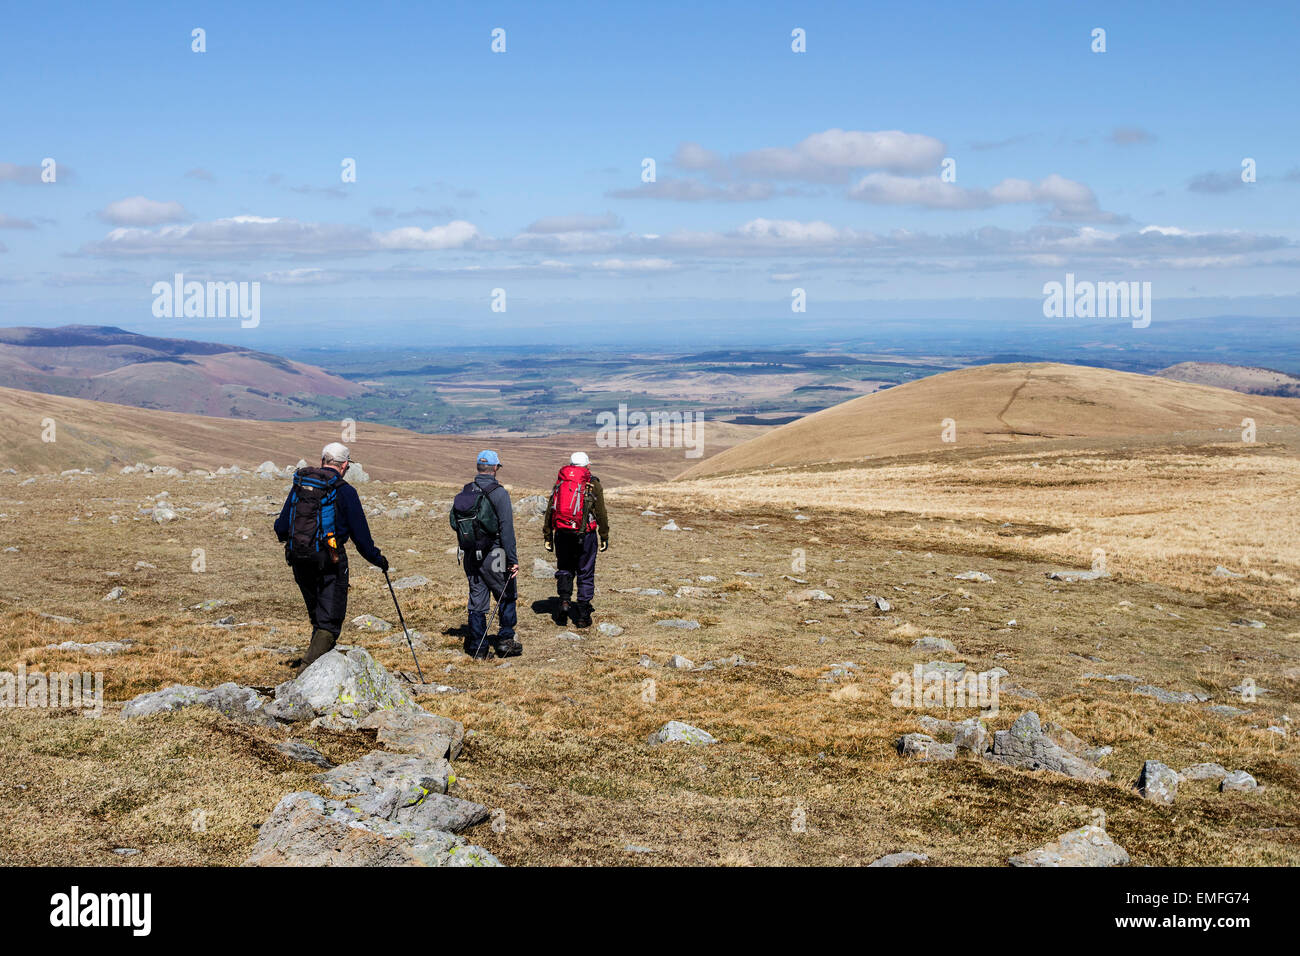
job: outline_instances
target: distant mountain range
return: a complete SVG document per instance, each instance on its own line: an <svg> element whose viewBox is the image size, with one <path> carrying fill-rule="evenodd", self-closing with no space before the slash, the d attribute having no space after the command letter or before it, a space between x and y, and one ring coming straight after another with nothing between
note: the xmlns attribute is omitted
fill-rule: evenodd
<svg viewBox="0 0 1300 956"><path fill-rule="evenodd" d="M111 326L70 325L53 328L23 327L0 329L0 386L147 408L223 417L270 420L318 416L317 398L346 399L364 392L364 387L313 366L239 346L141 335Z"/></svg>

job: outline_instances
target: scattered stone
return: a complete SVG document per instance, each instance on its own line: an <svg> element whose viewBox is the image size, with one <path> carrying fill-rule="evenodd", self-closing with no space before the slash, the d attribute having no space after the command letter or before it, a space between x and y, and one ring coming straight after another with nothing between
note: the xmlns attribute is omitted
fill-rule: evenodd
<svg viewBox="0 0 1300 956"><path fill-rule="evenodd" d="M670 519L666 524L661 527L660 531L677 531L681 530L674 520Z"/></svg>
<svg viewBox="0 0 1300 956"><path fill-rule="evenodd" d="M1219 788L1221 792L1232 791L1252 791L1258 788L1257 782L1253 776L1244 770L1237 770L1229 773L1221 780Z"/></svg>
<svg viewBox="0 0 1300 956"><path fill-rule="evenodd" d="M1008 858L1009 865L1017 867L1105 867L1128 864L1130 859L1128 853L1111 839L1104 829L1098 826L1090 825L1069 832L1042 847Z"/></svg>
<svg viewBox="0 0 1300 956"><path fill-rule="evenodd" d="M986 583L992 583L993 579L988 574L972 570L954 575L954 579Z"/></svg>
<svg viewBox="0 0 1300 956"><path fill-rule="evenodd" d="M536 578L545 578L554 577L557 568L542 558L535 558L533 562L533 576Z"/></svg>
<svg viewBox="0 0 1300 956"><path fill-rule="evenodd" d="M1045 573L1047 578L1068 583L1076 583L1082 581L1090 581L1108 577L1108 573L1102 570L1060 570Z"/></svg>
<svg viewBox="0 0 1300 956"><path fill-rule="evenodd" d="M823 590L817 589L805 589L789 592L786 596L786 600L795 603L802 603L810 601L833 601L835 597Z"/></svg>
<svg viewBox="0 0 1300 956"><path fill-rule="evenodd" d="M1163 703L1172 704L1178 704L1204 702L1210 700L1207 695L1185 692L1170 691L1150 685L1142 685L1134 688L1134 693L1155 698Z"/></svg>
<svg viewBox="0 0 1300 956"><path fill-rule="evenodd" d="M1138 783L1138 788L1144 798L1152 802L1168 805L1172 805L1176 799L1179 779L1177 774L1173 769L1158 761L1148 760L1144 762Z"/></svg>
<svg viewBox="0 0 1300 956"><path fill-rule="evenodd" d="M698 629L701 626L699 621L695 620L681 619L668 619L655 622L657 625L679 629L690 630Z"/></svg>
<svg viewBox="0 0 1300 956"><path fill-rule="evenodd" d="M929 858L926 854L917 853L909 851L904 851L885 855L866 865L870 867L897 867L904 866L914 863L923 863L928 862Z"/></svg>
<svg viewBox="0 0 1300 956"><path fill-rule="evenodd" d="M597 626L598 633L608 637L617 637L624 633L624 629L620 626L607 622L600 622Z"/></svg>
<svg viewBox="0 0 1300 956"><path fill-rule="evenodd" d="M46 645L46 650L55 650L85 654L90 656L111 655L128 650L131 645L125 642L107 641L84 643L68 641L62 643Z"/></svg>
<svg viewBox="0 0 1300 956"><path fill-rule="evenodd" d="M674 597L679 598L704 599L712 597L712 592L705 588L694 586L681 586L675 592Z"/></svg>
<svg viewBox="0 0 1300 956"><path fill-rule="evenodd" d="M235 720L260 726L277 726L276 719L263 709L267 699L253 689L229 682L209 690L187 685L173 685L158 691L141 694L122 706L121 716L124 720L178 710L192 706L202 706L219 712Z"/></svg>
<svg viewBox="0 0 1300 956"><path fill-rule="evenodd" d="M1221 565L1216 565L1212 572L1212 576L1226 578L1241 578L1246 575L1234 572Z"/></svg>
<svg viewBox="0 0 1300 956"><path fill-rule="evenodd" d="M140 849L120 847L122 848L114 848L111 852L119 856L126 857L138 855L142 852Z"/></svg>
<svg viewBox="0 0 1300 956"><path fill-rule="evenodd" d="M956 649L953 643L949 640L945 638L939 638L931 636L923 636L915 641L910 648L916 650L936 651L950 653L955 653Z"/></svg>
<svg viewBox="0 0 1300 956"><path fill-rule="evenodd" d="M995 732L990 759L1000 763L1031 770L1046 769L1079 779L1091 781L1103 780L1110 777L1110 773L1097 767L1062 747L1043 732L1037 713L1030 711L1018 718L1009 730Z"/></svg>
<svg viewBox="0 0 1300 956"><path fill-rule="evenodd" d="M353 625L359 629L367 631L383 633L389 631L393 625L368 613L357 617L352 620Z"/></svg>
<svg viewBox="0 0 1300 956"><path fill-rule="evenodd" d="M578 641L583 639L581 635L571 630L565 630L556 634L557 638L567 640Z"/></svg>
<svg viewBox="0 0 1300 956"><path fill-rule="evenodd" d="M668 722L649 736L648 741L651 746L668 743L684 743L694 745L708 745L717 743L717 739L705 731L680 721L674 720Z"/></svg>
<svg viewBox="0 0 1300 956"><path fill-rule="evenodd" d="M942 761L951 760L956 757L956 746L952 743L940 743L930 736L922 733L910 733L904 735L897 741L896 746L900 755L907 756L916 756L923 760L932 761Z"/></svg>
<svg viewBox="0 0 1300 956"><path fill-rule="evenodd" d="M189 606L189 610L202 611L209 611L226 605L231 602L224 599L208 599L193 605Z"/></svg>
<svg viewBox="0 0 1300 956"><path fill-rule="evenodd" d="M115 586L102 600L106 602L119 600L125 596L126 592L124 587L120 586Z"/></svg>
<svg viewBox="0 0 1300 956"><path fill-rule="evenodd" d="M425 586L431 583L429 579L422 575L417 574L403 577L392 583L393 588L402 590L416 588Z"/></svg>
<svg viewBox="0 0 1300 956"><path fill-rule="evenodd" d="M673 654L666 662L665 666L675 669L690 669L694 667L694 662L678 654Z"/></svg>
<svg viewBox="0 0 1300 956"><path fill-rule="evenodd" d="M549 498L542 495L528 495L512 503L512 508L515 514L527 517L534 516L544 516L549 506Z"/></svg>
<svg viewBox="0 0 1300 956"><path fill-rule="evenodd" d="M313 747L303 741L295 739L290 739L276 744L276 749L292 759L313 764L327 770L332 768L336 765Z"/></svg>
<svg viewBox="0 0 1300 956"><path fill-rule="evenodd" d="M1180 771L1180 775L1187 780L1221 780L1228 775L1228 771L1218 763L1203 762L1189 766Z"/></svg>
<svg viewBox="0 0 1300 956"><path fill-rule="evenodd" d="M965 674L967 667L964 663L940 661L935 660L922 665L922 678L930 680L940 679L941 680L950 678L955 680L960 678Z"/></svg>
<svg viewBox="0 0 1300 956"><path fill-rule="evenodd" d="M1263 622L1256 620L1244 618L1238 618L1231 621L1229 625L1233 626L1257 629L1264 629L1267 625Z"/></svg>

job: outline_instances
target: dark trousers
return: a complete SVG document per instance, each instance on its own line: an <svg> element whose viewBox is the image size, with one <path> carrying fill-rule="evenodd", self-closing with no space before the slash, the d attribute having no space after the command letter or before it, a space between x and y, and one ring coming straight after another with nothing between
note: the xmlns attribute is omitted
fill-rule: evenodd
<svg viewBox="0 0 1300 956"><path fill-rule="evenodd" d="M572 597L574 577L577 577L577 597L579 601L590 602L594 595L595 569L598 550L598 536L595 532L579 533L558 528L554 533L554 545L557 565L556 578L557 595L566 600Z"/></svg>
<svg viewBox="0 0 1300 956"><path fill-rule="evenodd" d="M464 554L464 568L469 587L468 622L473 644L478 645L484 640L487 629L487 619L493 597L499 602L498 640L513 639L517 622L517 578L509 581L509 572L504 550L498 547L486 552L480 560L473 551Z"/></svg>
<svg viewBox="0 0 1300 956"><path fill-rule="evenodd" d="M347 556L343 554L337 564L327 559L323 566L313 560L292 562L293 576L301 591L313 628L328 630L337 637L341 631L346 616L349 582Z"/></svg>

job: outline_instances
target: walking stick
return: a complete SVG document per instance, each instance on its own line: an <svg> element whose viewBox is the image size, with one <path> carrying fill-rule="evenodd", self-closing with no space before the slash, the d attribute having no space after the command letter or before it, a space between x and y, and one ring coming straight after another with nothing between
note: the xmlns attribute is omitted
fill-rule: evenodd
<svg viewBox="0 0 1300 956"><path fill-rule="evenodd" d="M425 682L423 677L422 670L415 652L409 631L406 626L402 612L397 600L394 589L387 570L383 571L387 583L398 614L400 622L417 668L417 673L422 684Z"/></svg>

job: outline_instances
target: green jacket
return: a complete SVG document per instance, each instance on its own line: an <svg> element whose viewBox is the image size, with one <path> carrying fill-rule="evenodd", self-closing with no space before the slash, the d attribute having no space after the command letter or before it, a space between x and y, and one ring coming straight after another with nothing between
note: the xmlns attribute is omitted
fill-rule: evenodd
<svg viewBox="0 0 1300 956"><path fill-rule="evenodd" d="M605 541L609 536L608 520L601 482L596 476L592 475L590 484L591 494L590 508L597 523L597 532L600 539ZM544 541L549 542L553 540L554 530L552 525L553 511L553 500L548 505L544 521L543 533Z"/></svg>

